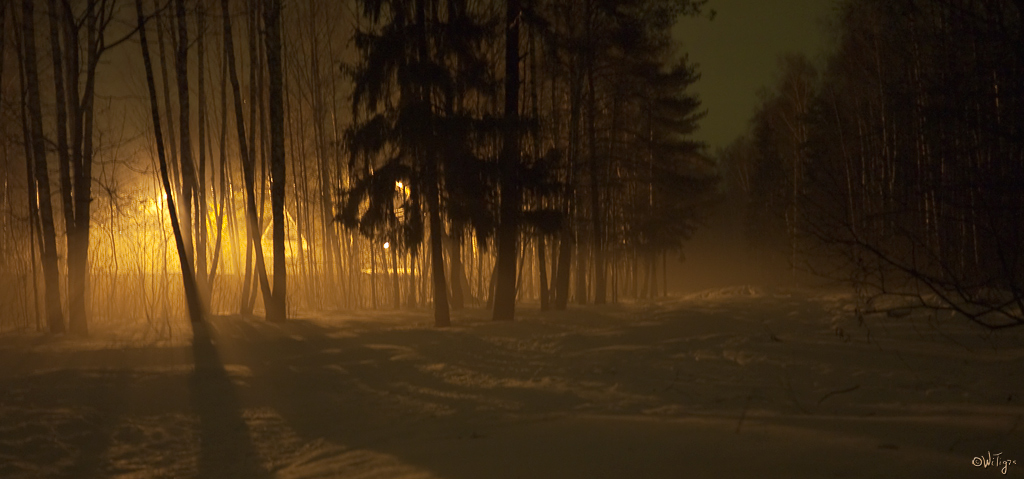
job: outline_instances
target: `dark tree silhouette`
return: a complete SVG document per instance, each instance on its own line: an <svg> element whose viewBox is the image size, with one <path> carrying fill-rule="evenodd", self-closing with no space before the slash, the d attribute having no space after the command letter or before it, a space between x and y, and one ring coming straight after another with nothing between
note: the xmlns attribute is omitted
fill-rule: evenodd
<svg viewBox="0 0 1024 479"><path fill-rule="evenodd" d="M42 123L42 110L40 98L34 22L34 0L22 0L22 43L24 51L23 66L25 73L27 100L26 104L29 122L28 126L32 147L32 159L37 198L29 198L29 202L38 202L39 219L42 226L41 256L45 287L44 292L47 322L50 333L63 333L65 329L64 318L61 306L58 263L50 183L45 142Z"/></svg>
<svg viewBox="0 0 1024 479"><path fill-rule="evenodd" d="M797 62L790 62L781 84L768 99L754 122L753 145L763 161L750 174L752 200L783 213L787 230L802 233L789 241L804 248L804 261L811 270L852 283L866 300L865 309L876 310L874 299L886 296L903 298L899 305L952 311L991 329L1024 325L1024 256L1020 250L1024 227L1017 218L1024 214L1024 201L1019 193L1019 179L1023 177L1024 59L1019 39L1024 38L1024 18L1020 1L959 2L950 0L844 1L838 21L839 42L818 82L811 88L802 87L814 76Z"/></svg>
<svg viewBox="0 0 1024 479"><path fill-rule="evenodd" d="M190 264L183 236L179 223L170 180L164 147L157 99L157 95L145 27L146 19L144 15L141 0L135 0L139 36L147 82L154 133L160 168L161 179L167 199L168 211L175 240L190 319L194 323L199 323L203 321L202 303L200 298L193 271Z"/></svg>
<svg viewBox="0 0 1024 479"><path fill-rule="evenodd" d="M464 1L418 0L414 2L360 2L362 13L372 22L371 30L356 32L356 44L362 59L351 72L355 81L352 106L355 116L363 119L349 130L348 143L353 163L361 158L363 174L346 193L338 217L349 227L358 227L368 237L385 228L399 229L395 205L395 187L399 182L410 187L410 197L402 199L405 243L414 251L423 235L419 206L425 203L429 234L429 250L436 326L450 325L447 285L442 248L444 233L442 195L458 187L451 179L460 179L463 185L475 176L480 179L486 167L465 144L473 125L482 123L453 108L461 101L458 97L473 90L484 92L488 87L480 59L480 46L488 30L477 21ZM446 167L446 162L458 163L459 168ZM368 201L366 209L360 213L360 203Z"/></svg>
<svg viewBox="0 0 1024 479"><path fill-rule="evenodd" d="M493 319L509 321L514 320L517 282L516 260L519 254L519 219L522 201L521 180L517 174L520 170L520 156L519 111L520 57L519 48L521 4L519 0L507 0L505 23L505 78L504 107L505 125L501 152L498 160L500 200L497 239L498 244Z"/></svg>
<svg viewBox="0 0 1024 479"><path fill-rule="evenodd" d="M235 121L239 145L239 150L242 164L245 187L246 214L248 235L248 241L251 241L252 248L247 247L247 258L250 250L255 249L256 271L265 303L272 295L265 265L255 197L255 171L252 151L247 141L241 95L235 60L231 24L228 4L228 0L221 0L224 34L224 46L226 53L230 83L234 92L234 102ZM247 273L245 282L247 286L250 279ZM243 305L243 311L247 310Z"/></svg>
<svg viewBox="0 0 1024 479"><path fill-rule="evenodd" d="M271 168L271 198L273 233L273 261L274 283L270 302L267 306L267 319L273 321L285 321L287 313L286 291L287 279L285 256L285 223L284 210L286 177L285 170L284 132L283 76L281 36L281 0L268 0L265 10L264 19L269 85L270 160Z"/></svg>

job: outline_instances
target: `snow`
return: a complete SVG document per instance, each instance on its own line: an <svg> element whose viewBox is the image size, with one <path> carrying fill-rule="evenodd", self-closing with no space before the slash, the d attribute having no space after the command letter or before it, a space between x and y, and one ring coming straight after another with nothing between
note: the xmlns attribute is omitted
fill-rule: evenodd
<svg viewBox="0 0 1024 479"><path fill-rule="evenodd" d="M1003 461L1024 461L1024 331L988 332L962 319L919 312L900 317L877 314L857 319L853 300L845 293L743 286L705 291L655 302L571 308L564 312L539 312L535 305L521 305L516 323L491 323L485 310L457 313L454 328L434 329L428 311L365 311L307 314L282 325L222 316L210 321L209 342L182 334L160 339L129 323L100 328L88 339L8 334L0 337L0 478L54 477L507 478L737 477L777 478L976 477L1022 474L1024 464L973 466L974 459L1000 453Z"/></svg>

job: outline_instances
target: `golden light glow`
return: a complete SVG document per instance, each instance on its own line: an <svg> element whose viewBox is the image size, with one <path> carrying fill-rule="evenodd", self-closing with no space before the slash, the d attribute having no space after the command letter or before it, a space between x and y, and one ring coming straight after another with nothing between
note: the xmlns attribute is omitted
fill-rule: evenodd
<svg viewBox="0 0 1024 479"><path fill-rule="evenodd" d="M386 251L390 246L390 244L389 242L385 242L383 245L383 247Z"/></svg>
<svg viewBox="0 0 1024 479"><path fill-rule="evenodd" d="M364 268L360 269L361 274L370 275L374 274L379 275L390 275L397 274L401 276L404 275L411 274L411 272L404 267L399 267L397 270L393 268L381 266L374 270L370 268Z"/></svg>
<svg viewBox="0 0 1024 479"><path fill-rule="evenodd" d="M396 181L396 185L395 187L396 191L403 194L406 198L408 197L410 192L410 188L407 186L401 181Z"/></svg>
<svg viewBox="0 0 1024 479"><path fill-rule="evenodd" d="M161 194L163 195L157 196L155 200L151 199L147 200L147 210L151 213L155 213L159 212L163 210L166 204L166 193Z"/></svg>
<svg viewBox="0 0 1024 479"><path fill-rule="evenodd" d="M293 258L297 256L300 248L304 251L308 251L308 246L305 238L298 234L297 224L288 211L284 211L285 225L285 258ZM262 236L262 244L265 252L273 251L273 224L270 220L264 228Z"/></svg>

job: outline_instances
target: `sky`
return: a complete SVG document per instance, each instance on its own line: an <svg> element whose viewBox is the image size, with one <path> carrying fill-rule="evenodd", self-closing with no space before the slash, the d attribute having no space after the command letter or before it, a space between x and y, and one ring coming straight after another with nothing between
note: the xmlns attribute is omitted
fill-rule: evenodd
<svg viewBox="0 0 1024 479"><path fill-rule="evenodd" d="M820 59L827 52L830 41L826 26L839 1L835 0L710 0L705 9L718 12L712 22L705 16L701 18L684 18L675 26L674 36L681 44L681 53L688 53L691 61L698 64L702 77L695 88L708 112L697 139L707 142L711 152L719 147L723 147L744 132L757 101L757 93L762 87L770 86L777 75L778 58L785 53L804 53L813 59Z"/></svg>

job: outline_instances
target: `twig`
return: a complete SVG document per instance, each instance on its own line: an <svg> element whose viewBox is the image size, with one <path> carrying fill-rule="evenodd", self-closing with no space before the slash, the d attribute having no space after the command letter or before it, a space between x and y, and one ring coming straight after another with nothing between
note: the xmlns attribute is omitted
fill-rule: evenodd
<svg viewBox="0 0 1024 479"><path fill-rule="evenodd" d="M788 374L784 372L783 379L783 383L786 389L787 394L793 403L801 412L805 414L809 414L809 411L802 406L796 397L795 393L789 380Z"/></svg>
<svg viewBox="0 0 1024 479"><path fill-rule="evenodd" d="M858 389L861 385L857 384L851 387L839 390L835 390L830 392L826 394L818 400L817 405L819 405L825 400L834 395L836 395L851 392Z"/></svg>

